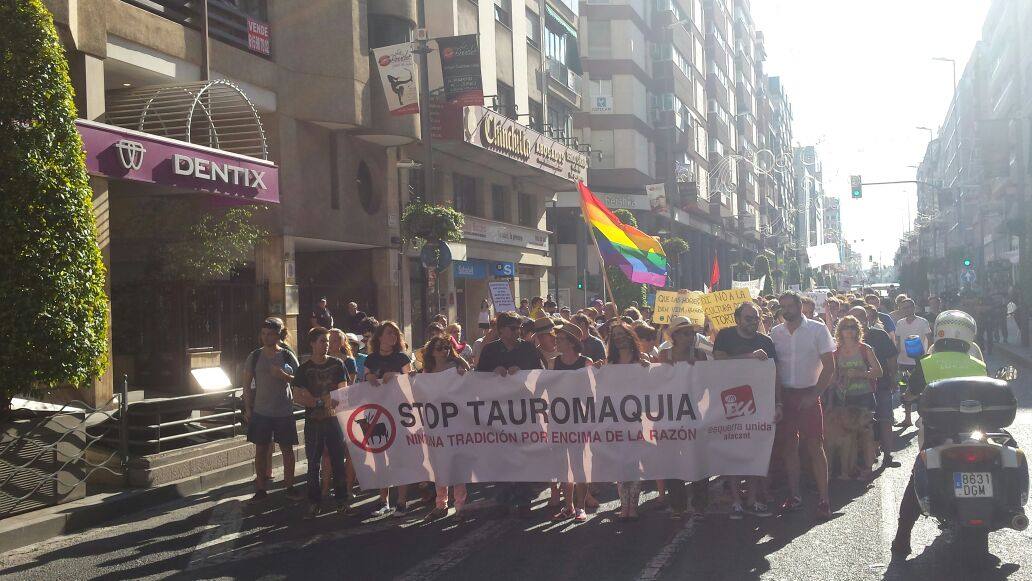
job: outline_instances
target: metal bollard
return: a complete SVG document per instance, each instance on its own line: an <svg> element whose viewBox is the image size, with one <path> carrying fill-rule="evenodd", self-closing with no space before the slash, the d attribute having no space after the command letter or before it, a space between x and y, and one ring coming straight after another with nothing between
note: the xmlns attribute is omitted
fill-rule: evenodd
<svg viewBox="0 0 1032 581"><path fill-rule="evenodd" d="M123 378L120 395L119 408L120 436L120 447L122 470L126 485L129 485L129 445L128 400L128 387L129 383L127 373Z"/></svg>

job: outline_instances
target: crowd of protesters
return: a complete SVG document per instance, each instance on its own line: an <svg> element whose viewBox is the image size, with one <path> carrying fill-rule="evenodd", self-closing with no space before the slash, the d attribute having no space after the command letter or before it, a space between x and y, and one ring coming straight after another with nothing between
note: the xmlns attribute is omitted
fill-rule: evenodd
<svg viewBox="0 0 1032 581"><path fill-rule="evenodd" d="M428 327L425 345L410 351L396 322L375 320L350 303L340 329L321 300L298 347L309 355L303 365L288 345L284 321L269 317L260 328L261 346L245 361L243 375L248 439L256 445L255 503L268 496L273 444L278 445L283 458L285 496L292 500L307 499L306 517L316 517L322 510L323 498L332 488L339 513L354 514L353 496L357 483L329 393L337 387L364 381L377 385L401 374L436 373L451 369L506 375L529 369L576 370L589 366L675 364L709 360L750 358L775 361L775 441L769 478L726 475L716 480L615 483L619 499L617 520L636 520L642 486L654 487L673 518L703 519L708 511L710 489L718 482L729 492L731 520L802 510L802 479L812 482L817 494L816 519L825 520L832 516L829 492L830 471L825 429L832 449L840 437L868 438L881 448L880 468L873 453L839 459L837 478L869 480L885 469L900 466L893 459L893 411L897 403L899 376L914 366L903 341L917 337L926 349L931 340L928 319L916 315L914 301L904 296L882 297L869 290L861 293L827 293L819 310L815 299L789 291L778 296L761 296L737 306L734 326L714 332L708 319L702 326L678 315L667 325L654 325L650 306L631 304L621 310L614 303L598 300L576 312L547 298L523 299L516 311L493 313L487 300L482 301L474 339L457 323L437 314ZM401 517L426 508L425 519L463 518L468 496L466 485L442 486L424 483L381 490L372 517ZM547 506L554 520L582 521L600 505L596 497L604 483L552 483ZM527 483L494 483L498 504L515 516L530 517L537 487ZM308 465L307 494L295 491L293 446L298 443L293 405L305 407L304 439ZM783 491L775 498L776 483Z"/></svg>

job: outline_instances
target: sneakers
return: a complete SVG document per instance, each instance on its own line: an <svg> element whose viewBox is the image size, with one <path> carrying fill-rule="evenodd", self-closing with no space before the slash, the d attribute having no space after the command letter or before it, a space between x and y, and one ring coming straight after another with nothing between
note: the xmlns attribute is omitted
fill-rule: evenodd
<svg viewBox="0 0 1032 581"><path fill-rule="evenodd" d="M800 510L803 506L803 502L800 496L791 496L782 503L781 508L781 512L795 512Z"/></svg>
<svg viewBox="0 0 1032 581"><path fill-rule="evenodd" d="M253 496L249 499L248 504L255 504L265 500L269 494L264 490L257 490Z"/></svg>
<svg viewBox="0 0 1032 581"><path fill-rule="evenodd" d="M348 517L356 516L356 511L350 506L350 502L346 501L337 501L336 507L337 513L342 515Z"/></svg>
<svg viewBox="0 0 1032 581"><path fill-rule="evenodd" d="M829 521L832 517L832 513L830 507L830 503L825 500L818 503L815 516L817 520L822 521Z"/></svg>
<svg viewBox="0 0 1032 581"><path fill-rule="evenodd" d="M773 516L773 514L769 509L766 504L760 502L756 502L753 504L745 507L746 514L761 518L765 518Z"/></svg>
<svg viewBox="0 0 1032 581"><path fill-rule="evenodd" d="M573 520L577 522L585 522L587 519L587 515L584 509L577 509L574 516Z"/></svg>
<svg viewBox="0 0 1032 581"><path fill-rule="evenodd" d="M744 517L745 511L743 507L740 503L734 503L731 507L729 515L729 519L734 520L742 520Z"/></svg>
<svg viewBox="0 0 1032 581"><path fill-rule="evenodd" d="M886 454L883 458L882 465L883 468L896 468L901 466L900 462L893 460L891 455Z"/></svg>
<svg viewBox="0 0 1032 581"><path fill-rule="evenodd" d="M408 509L407 505L398 505L393 511L391 515L394 518L402 518L409 515L410 510Z"/></svg>
<svg viewBox="0 0 1032 581"><path fill-rule="evenodd" d="M301 491L294 487L290 487L285 490L284 496L288 499L292 501L298 501L303 500L304 496Z"/></svg>
<svg viewBox="0 0 1032 581"><path fill-rule="evenodd" d="M371 514L374 517L384 517L390 515L394 513L395 509L386 504L385 504Z"/></svg>
<svg viewBox="0 0 1032 581"><path fill-rule="evenodd" d="M306 508L304 515L304 520L311 520L317 517L321 512L321 507L317 504L309 504Z"/></svg>

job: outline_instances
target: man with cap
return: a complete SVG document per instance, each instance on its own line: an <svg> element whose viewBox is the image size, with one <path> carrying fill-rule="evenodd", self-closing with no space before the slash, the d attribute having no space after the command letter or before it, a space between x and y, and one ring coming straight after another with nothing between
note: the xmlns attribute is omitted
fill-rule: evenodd
<svg viewBox="0 0 1032 581"><path fill-rule="evenodd" d="M541 355L542 361L545 365L559 354L556 343L556 330L563 324L549 317L544 317L533 322L533 340Z"/></svg>

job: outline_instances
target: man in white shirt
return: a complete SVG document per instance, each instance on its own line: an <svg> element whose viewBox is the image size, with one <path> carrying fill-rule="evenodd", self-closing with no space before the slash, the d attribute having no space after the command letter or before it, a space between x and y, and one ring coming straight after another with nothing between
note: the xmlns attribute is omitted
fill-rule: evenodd
<svg viewBox="0 0 1032 581"><path fill-rule="evenodd" d="M808 319L801 314L802 303L799 294L790 291L782 294L779 299L785 322L774 327L770 335L775 345L778 382L783 386L782 421L777 425L778 438L782 443L781 451L789 483L790 494L782 506L783 511L801 510L799 444L800 438L811 461L819 497L816 515L820 521L832 518L828 493L828 464L824 446L823 414L820 397L835 375L834 343L827 326L820 321Z"/></svg>
<svg viewBox="0 0 1032 581"><path fill-rule="evenodd" d="M931 343L931 326L927 320L916 315L916 304L912 299L904 298L900 303L901 318L896 321L896 340L899 353L897 360L900 373L911 372L915 369L916 361L906 353L905 342L908 337L915 335L920 336L923 348L926 353ZM912 425L911 417L912 405L904 403L905 419L898 426L908 426Z"/></svg>

